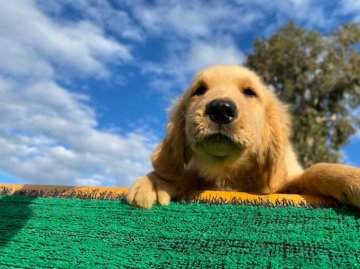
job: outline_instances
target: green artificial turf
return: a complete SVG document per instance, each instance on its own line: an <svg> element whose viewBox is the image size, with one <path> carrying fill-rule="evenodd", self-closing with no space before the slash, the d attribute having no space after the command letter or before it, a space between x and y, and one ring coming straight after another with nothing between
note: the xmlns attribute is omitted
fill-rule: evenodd
<svg viewBox="0 0 360 269"><path fill-rule="evenodd" d="M342 208L338 209L330 208L324 209L285 207L273 207L223 204L173 203L167 207L156 207L147 211L132 208L122 201L67 199L61 198L37 198L25 196L1 196L0 197L0 268L355 268L360 267L360 210Z"/></svg>

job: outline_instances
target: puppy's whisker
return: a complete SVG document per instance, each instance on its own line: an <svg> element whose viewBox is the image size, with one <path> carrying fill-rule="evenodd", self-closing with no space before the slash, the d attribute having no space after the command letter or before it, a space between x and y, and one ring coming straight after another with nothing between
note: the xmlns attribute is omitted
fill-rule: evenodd
<svg viewBox="0 0 360 269"><path fill-rule="evenodd" d="M193 118L193 117L190 116L185 114L184 112L181 112L184 117L184 118L189 119L189 120Z"/></svg>
<svg viewBox="0 0 360 269"><path fill-rule="evenodd" d="M175 125L176 129L180 129L181 127L181 125L185 119L191 120L193 118L187 115L183 112L181 112L183 117L178 121L180 122L177 122L176 127Z"/></svg>
<svg viewBox="0 0 360 269"><path fill-rule="evenodd" d="M181 119L177 124L177 128L180 128L181 126L181 125L185 119L190 120L191 120L195 117L193 116L186 115L184 112L181 112L183 117Z"/></svg>

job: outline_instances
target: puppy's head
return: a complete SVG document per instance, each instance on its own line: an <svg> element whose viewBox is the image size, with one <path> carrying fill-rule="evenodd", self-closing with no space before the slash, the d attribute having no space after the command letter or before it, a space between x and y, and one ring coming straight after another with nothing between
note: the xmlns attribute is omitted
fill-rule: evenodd
<svg viewBox="0 0 360 269"><path fill-rule="evenodd" d="M165 160L172 163L168 168L172 167L176 174L184 169L184 165L192 155L202 166L217 167L225 166L229 169L237 169L242 161L254 160L258 163L268 167L264 168L270 170L269 166L273 166L277 159L281 158L283 144L288 140L288 118L285 107L277 99L263 84L255 73L245 68L238 66L215 66L206 69L197 74L191 86L178 101L172 112L171 119L168 126L168 134L155 153L153 160L154 167L162 167ZM160 154L164 154L164 158L159 159ZM176 170L174 163L179 164Z"/></svg>
<svg viewBox="0 0 360 269"><path fill-rule="evenodd" d="M186 135L187 141L194 153L201 161L212 164L224 162L237 159L247 150L254 151L258 145L262 143L262 134L264 130L265 112L265 105L267 92L265 88L254 73L244 68L231 66L216 66L204 70L197 75L191 88L189 89L186 116Z"/></svg>

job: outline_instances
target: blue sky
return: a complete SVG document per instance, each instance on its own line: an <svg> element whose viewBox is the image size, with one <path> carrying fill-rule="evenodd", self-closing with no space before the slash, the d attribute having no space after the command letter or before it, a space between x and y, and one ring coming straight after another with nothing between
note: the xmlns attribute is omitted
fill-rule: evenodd
<svg viewBox="0 0 360 269"><path fill-rule="evenodd" d="M129 186L135 178L151 170L149 159L152 150L163 136L167 109L171 103L189 84L195 72L204 67L214 64L238 64L243 62L255 39L269 36L283 25L291 20L308 29L317 29L325 33L346 22L360 22L360 1L349 0L335 1L314 1L300 0L278 1L257 0L219 1L196 1L76 0L48 0L44 1L24 0L9 1L1 0L0 21L0 182L30 183L35 184L98 185ZM345 162L360 167L360 136L359 132L343 150Z"/></svg>

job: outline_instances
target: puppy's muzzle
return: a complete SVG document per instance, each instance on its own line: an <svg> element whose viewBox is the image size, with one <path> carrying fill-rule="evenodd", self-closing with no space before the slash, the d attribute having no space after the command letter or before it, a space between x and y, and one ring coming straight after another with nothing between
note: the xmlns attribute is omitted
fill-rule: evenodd
<svg viewBox="0 0 360 269"><path fill-rule="evenodd" d="M208 103L205 110L205 114L208 115L211 120L212 121L220 125L223 124L228 124L234 120L236 119L238 113L237 112L237 108L235 104L235 103L230 100L224 99L215 99Z"/></svg>

